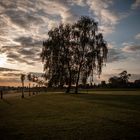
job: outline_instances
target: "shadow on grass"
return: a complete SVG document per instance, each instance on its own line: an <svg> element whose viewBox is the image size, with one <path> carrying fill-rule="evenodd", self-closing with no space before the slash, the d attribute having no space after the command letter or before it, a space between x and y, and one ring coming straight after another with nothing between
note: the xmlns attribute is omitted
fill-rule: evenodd
<svg viewBox="0 0 140 140"><path fill-rule="evenodd" d="M25 100L30 101L30 99L26 97L25 97L21 99Z"/></svg>
<svg viewBox="0 0 140 140"><path fill-rule="evenodd" d="M11 103L7 100L6 99L2 99L3 101L4 102L9 105L12 105L12 103Z"/></svg>
<svg viewBox="0 0 140 140"><path fill-rule="evenodd" d="M91 94L83 93L75 94L72 93L68 95L78 98L79 98L86 101L87 102L93 103L94 105L94 103L108 106L118 108L130 109L135 110L140 112L140 95L118 95L102 94Z"/></svg>

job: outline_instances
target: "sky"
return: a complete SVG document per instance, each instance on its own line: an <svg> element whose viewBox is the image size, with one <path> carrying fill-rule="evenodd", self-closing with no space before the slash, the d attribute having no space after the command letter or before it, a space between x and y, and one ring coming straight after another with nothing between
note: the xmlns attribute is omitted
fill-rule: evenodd
<svg viewBox="0 0 140 140"><path fill-rule="evenodd" d="M125 70L132 74L130 81L134 81L136 79L140 79L140 16L140 0L0 0L0 86L12 85L16 86L20 85L20 74L25 73L34 72L39 74L43 72L43 65L40 56L41 51L42 47L42 42L48 38L47 34L48 30L57 26L61 23L72 23L79 19L82 16L88 16L95 19L98 22L99 32L102 32L104 37L108 44L108 51L109 49L107 64L103 68L102 74L99 80L95 74L94 78L96 83L102 80L108 80L109 77L116 75Z"/></svg>

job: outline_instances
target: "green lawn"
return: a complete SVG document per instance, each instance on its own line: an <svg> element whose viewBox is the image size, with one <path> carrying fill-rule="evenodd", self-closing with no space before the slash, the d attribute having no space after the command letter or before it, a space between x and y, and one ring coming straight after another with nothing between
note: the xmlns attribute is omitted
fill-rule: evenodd
<svg viewBox="0 0 140 140"><path fill-rule="evenodd" d="M39 95L28 97L24 99L16 98L8 98L4 100L0 100L0 140L16 140L14 139L23 140L59 140L98 140L140 140L140 91L88 91L84 91L84 93L80 94L49 93L40 93Z"/></svg>

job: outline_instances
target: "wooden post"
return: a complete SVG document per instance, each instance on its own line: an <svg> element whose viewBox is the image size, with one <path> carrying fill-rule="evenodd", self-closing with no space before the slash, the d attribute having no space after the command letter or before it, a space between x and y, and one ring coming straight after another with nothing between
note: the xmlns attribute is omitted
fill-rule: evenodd
<svg viewBox="0 0 140 140"><path fill-rule="evenodd" d="M29 96L31 96L30 91L30 82L29 85Z"/></svg>
<svg viewBox="0 0 140 140"><path fill-rule="evenodd" d="M33 85L33 95L35 95L34 89L35 91L34 87L34 83Z"/></svg>
<svg viewBox="0 0 140 140"><path fill-rule="evenodd" d="M3 91L1 89L0 94L1 99L3 99Z"/></svg>
<svg viewBox="0 0 140 140"><path fill-rule="evenodd" d="M24 83L22 81L22 94L21 98L24 98Z"/></svg>

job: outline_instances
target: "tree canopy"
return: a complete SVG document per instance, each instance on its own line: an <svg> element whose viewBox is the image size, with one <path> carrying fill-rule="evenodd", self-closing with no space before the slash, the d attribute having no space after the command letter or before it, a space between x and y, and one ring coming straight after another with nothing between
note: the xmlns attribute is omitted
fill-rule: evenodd
<svg viewBox="0 0 140 140"><path fill-rule="evenodd" d="M130 73L129 75L125 69L124 72L123 70L120 74L119 72L119 76L114 76L109 78L109 83L114 87L125 87L129 81L129 79L131 75Z"/></svg>
<svg viewBox="0 0 140 140"><path fill-rule="evenodd" d="M70 91L71 85L75 85L75 93L79 92L78 91L78 88L79 82L86 84L89 77L93 77L94 70L95 71L100 75L102 71L102 67L105 62L106 62L108 49L107 48L107 44L103 37L102 33L98 33L98 23L94 21L94 19L87 17L81 17L76 23L70 24L61 24L57 27L53 29L51 29L48 33L48 39L43 42L43 49L42 47L41 57L44 64L45 77L48 82L48 86L62 86L66 85L68 86L67 91L68 93Z"/></svg>

